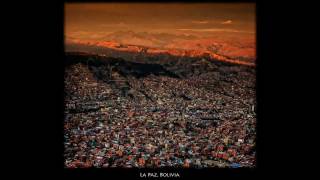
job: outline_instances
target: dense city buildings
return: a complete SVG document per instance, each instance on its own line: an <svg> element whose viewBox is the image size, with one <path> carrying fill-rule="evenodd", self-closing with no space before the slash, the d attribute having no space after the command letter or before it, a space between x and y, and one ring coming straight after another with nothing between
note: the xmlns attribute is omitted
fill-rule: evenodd
<svg viewBox="0 0 320 180"><path fill-rule="evenodd" d="M255 67L215 61L204 58L184 59L169 58L171 62L162 62L161 60L147 61L116 59L103 56L77 53L67 53L66 58L65 83L65 112L64 125L65 167L122 167L126 168L137 167L193 167L197 168L212 167L255 167L256 123Z"/></svg>

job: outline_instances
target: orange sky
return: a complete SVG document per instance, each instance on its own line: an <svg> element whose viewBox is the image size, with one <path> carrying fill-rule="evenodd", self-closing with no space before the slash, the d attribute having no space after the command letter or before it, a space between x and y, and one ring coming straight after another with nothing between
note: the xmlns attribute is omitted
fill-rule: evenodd
<svg viewBox="0 0 320 180"><path fill-rule="evenodd" d="M190 34L202 37L210 36L225 37L229 36L236 37L255 37L255 4L251 3L161 3L74 3L65 3L65 37L86 40L98 40L108 34L119 31L126 31L130 30L136 32L162 33L181 34Z"/></svg>

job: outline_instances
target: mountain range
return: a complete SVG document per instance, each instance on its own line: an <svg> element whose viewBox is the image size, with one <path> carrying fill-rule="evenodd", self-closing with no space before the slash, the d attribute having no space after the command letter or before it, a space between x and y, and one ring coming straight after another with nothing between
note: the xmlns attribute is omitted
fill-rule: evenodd
<svg viewBox="0 0 320 180"><path fill-rule="evenodd" d="M152 33L145 32L123 31L118 31L106 35L98 40L81 40L74 38L66 38L65 44L66 46L66 51L84 51L89 52L96 51L95 53L105 53L110 54L111 49L114 55L116 53L119 57L119 54L128 52L138 54L144 53L144 55L150 56L154 55L167 54L178 56L187 56L194 57L207 56L213 59L238 63L243 64L251 65L255 64L255 43L254 39L246 38L248 39L234 39L222 40L218 38L205 38L187 34ZM100 50L97 52L96 49Z"/></svg>

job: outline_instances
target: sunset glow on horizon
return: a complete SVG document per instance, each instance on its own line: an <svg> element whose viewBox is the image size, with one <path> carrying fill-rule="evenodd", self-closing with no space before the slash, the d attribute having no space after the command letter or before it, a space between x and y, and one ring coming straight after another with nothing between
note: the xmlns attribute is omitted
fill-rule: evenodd
<svg viewBox="0 0 320 180"><path fill-rule="evenodd" d="M214 49L214 53L235 58L243 57L255 60L256 38L255 3L65 3L65 43L68 44L72 43L111 44L106 42L143 46L161 49L176 49L205 51Z"/></svg>
<svg viewBox="0 0 320 180"><path fill-rule="evenodd" d="M118 31L126 31L131 30L137 32L172 33L177 34L187 33L205 37L207 33L239 33L238 36L255 36L255 4L251 3L65 3L65 17L66 37L96 39L105 35Z"/></svg>

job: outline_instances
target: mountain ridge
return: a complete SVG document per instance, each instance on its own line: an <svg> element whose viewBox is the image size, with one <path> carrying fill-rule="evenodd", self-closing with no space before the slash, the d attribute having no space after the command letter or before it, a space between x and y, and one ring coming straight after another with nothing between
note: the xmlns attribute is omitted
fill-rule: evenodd
<svg viewBox="0 0 320 180"><path fill-rule="evenodd" d="M230 57L208 50L196 50L192 49L188 50L174 49L173 48L169 49L161 49L152 47L137 45L122 44L117 42L109 41L88 41L74 40L70 40L66 42L66 51L78 51L91 52L101 54L110 54L110 50L117 54L121 57L121 53L133 53L134 56L153 56L168 55L184 57L205 57L212 60L215 60L250 66L255 66L255 62L246 61L243 59L234 59Z"/></svg>

